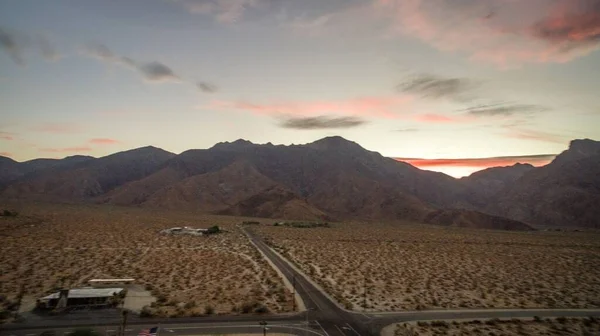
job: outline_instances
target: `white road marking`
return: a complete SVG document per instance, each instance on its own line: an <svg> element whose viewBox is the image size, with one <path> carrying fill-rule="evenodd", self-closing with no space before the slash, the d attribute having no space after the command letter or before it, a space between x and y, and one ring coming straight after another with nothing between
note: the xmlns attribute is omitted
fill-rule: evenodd
<svg viewBox="0 0 600 336"><path fill-rule="evenodd" d="M315 321L317 324L319 326L326 336L330 336L329 335L324 329L318 321L319 320L315 320Z"/></svg>
<svg viewBox="0 0 600 336"><path fill-rule="evenodd" d="M347 323L346 324L349 328L349 329L353 331L356 335L361 336L352 326Z"/></svg>
<svg viewBox="0 0 600 336"><path fill-rule="evenodd" d="M345 335L340 328L336 325L334 325L336 328L340 333L340 334L345 336Z"/></svg>

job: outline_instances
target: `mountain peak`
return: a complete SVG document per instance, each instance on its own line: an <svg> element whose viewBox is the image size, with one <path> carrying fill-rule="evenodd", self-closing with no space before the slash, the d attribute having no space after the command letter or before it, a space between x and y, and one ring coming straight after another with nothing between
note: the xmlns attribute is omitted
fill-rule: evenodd
<svg viewBox="0 0 600 336"><path fill-rule="evenodd" d="M346 139L340 136L329 136L331 137L326 137L309 144L308 146L315 149L324 150L363 150L365 149L355 142Z"/></svg>
<svg viewBox="0 0 600 336"><path fill-rule="evenodd" d="M557 163L561 164L570 161L577 160L597 155L600 155L600 141L597 141L589 139L577 139L571 141L568 149L564 151L556 157L553 163Z"/></svg>
<svg viewBox="0 0 600 336"><path fill-rule="evenodd" d="M600 153L600 141L590 140L592 139L577 139L570 142L569 150L577 151L583 154L594 155Z"/></svg>
<svg viewBox="0 0 600 336"><path fill-rule="evenodd" d="M211 149L226 150L232 150L234 151L248 148L249 147L256 145L250 141L243 139L239 139L232 142L220 142L214 145Z"/></svg>

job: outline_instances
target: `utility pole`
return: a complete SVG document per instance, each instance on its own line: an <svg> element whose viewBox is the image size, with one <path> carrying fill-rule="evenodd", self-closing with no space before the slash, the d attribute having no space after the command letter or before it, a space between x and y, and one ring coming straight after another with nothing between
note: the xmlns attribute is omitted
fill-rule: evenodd
<svg viewBox="0 0 600 336"><path fill-rule="evenodd" d="M259 322L259 325L261 325L263 329L263 336L266 336L266 333L268 329L267 327L268 323L266 321L263 321Z"/></svg>
<svg viewBox="0 0 600 336"><path fill-rule="evenodd" d="M120 336L124 336L125 331L126 327L128 312L127 310L122 310L121 315L121 323Z"/></svg>

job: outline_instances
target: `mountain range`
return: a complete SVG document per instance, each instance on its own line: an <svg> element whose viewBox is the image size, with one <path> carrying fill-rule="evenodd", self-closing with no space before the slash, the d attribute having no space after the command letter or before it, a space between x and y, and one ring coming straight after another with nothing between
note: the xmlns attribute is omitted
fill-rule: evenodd
<svg viewBox="0 0 600 336"><path fill-rule="evenodd" d="M216 214L272 218L336 220L413 220L431 224L521 230L530 230L532 225L582 226L600 229L600 142L586 139L572 141L570 147L546 166L537 168L526 164L486 169L459 180L441 173L423 170L367 150L355 143L340 137L329 137L304 145L259 145L243 140L215 144L212 148L189 150L177 155L155 147L145 147L117 153L99 158L76 156L60 159L41 159L19 162L0 156L0 198L68 202L88 202L118 205L188 210Z"/></svg>

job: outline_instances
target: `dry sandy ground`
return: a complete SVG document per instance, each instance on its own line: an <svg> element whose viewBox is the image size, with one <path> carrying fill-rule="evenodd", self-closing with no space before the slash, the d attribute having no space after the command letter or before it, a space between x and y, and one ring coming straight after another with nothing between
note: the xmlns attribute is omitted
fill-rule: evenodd
<svg viewBox="0 0 600 336"><path fill-rule="evenodd" d="M456 321L452 322L442 321L423 322L406 324L398 324L395 328L394 336L432 336L437 335L460 336L466 335L491 336L516 336L537 335L592 336L600 335L600 320L592 318L558 318L554 319L520 320L518 319L508 320L489 320L481 321L477 320L469 321Z"/></svg>
<svg viewBox="0 0 600 336"><path fill-rule="evenodd" d="M257 231L282 253L298 265L341 303L356 310L362 310L365 285L367 289L367 310L386 311L443 308L476 308L555 307L587 308L600 307L600 234L577 232L512 232L451 228L401 223L397 224L351 223L335 225L331 228L302 229L298 228L260 226Z"/></svg>
<svg viewBox="0 0 600 336"><path fill-rule="evenodd" d="M88 279L132 277L151 291L159 299L151 311L163 315L189 315L205 313L207 305L214 308L215 313L228 313L241 310L244 305L253 309L263 305L273 312L291 311L292 306L291 295L277 275L235 225L243 220L239 218L200 215L120 207L30 204L17 209L22 214L15 218L0 218L0 295L5 297L4 303L14 301L22 285L26 296L42 296L61 286L71 287L85 285ZM206 228L216 224L231 232L205 237L159 235L161 229L178 226Z"/></svg>

